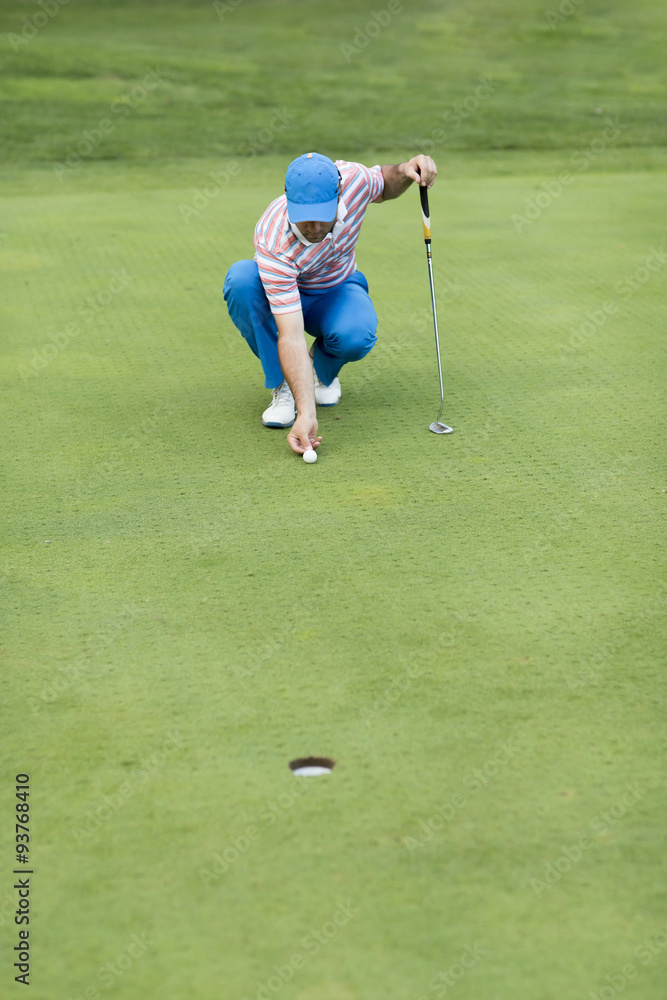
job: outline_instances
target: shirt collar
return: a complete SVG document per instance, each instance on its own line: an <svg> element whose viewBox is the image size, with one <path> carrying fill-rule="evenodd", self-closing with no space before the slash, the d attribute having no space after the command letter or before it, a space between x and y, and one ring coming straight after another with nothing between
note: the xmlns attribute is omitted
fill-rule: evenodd
<svg viewBox="0 0 667 1000"><path fill-rule="evenodd" d="M330 238L334 244L336 239L342 230L347 213L347 207L342 197L338 200L337 215L337 220L331 233L327 234L321 243L311 243L306 239L295 224L290 223L291 230L295 237L305 246L319 246L325 243Z"/></svg>

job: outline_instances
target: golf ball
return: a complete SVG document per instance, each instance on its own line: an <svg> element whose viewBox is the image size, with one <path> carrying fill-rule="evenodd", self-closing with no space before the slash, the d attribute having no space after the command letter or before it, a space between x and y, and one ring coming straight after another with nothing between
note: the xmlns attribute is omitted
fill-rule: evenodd
<svg viewBox="0 0 667 1000"><path fill-rule="evenodd" d="M314 464L317 460L317 454L315 450L309 447L303 454L303 460L308 464Z"/></svg>

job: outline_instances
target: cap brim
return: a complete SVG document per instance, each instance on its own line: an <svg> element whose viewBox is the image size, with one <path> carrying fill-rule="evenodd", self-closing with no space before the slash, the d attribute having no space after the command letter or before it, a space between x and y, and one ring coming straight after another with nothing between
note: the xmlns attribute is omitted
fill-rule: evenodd
<svg viewBox="0 0 667 1000"><path fill-rule="evenodd" d="M295 203L287 199L288 217L290 222L296 224L307 221L322 222L327 223L331 222L336 218L337 214L338 196L324 203L312 204L301 204Z"/></svg>

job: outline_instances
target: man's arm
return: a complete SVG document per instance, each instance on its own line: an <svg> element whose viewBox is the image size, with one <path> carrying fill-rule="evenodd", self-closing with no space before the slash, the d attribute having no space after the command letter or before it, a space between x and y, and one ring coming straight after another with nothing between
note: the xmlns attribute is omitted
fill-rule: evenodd
<svg viewBox="0 0 667 1000"><path fill-rule="evenodd" d="M395 199L405 192L412 183L416 182L423 186L432 187L437 175L437 168L432 158L423 154L420 154L398 165L382 165L381 169L384 179L384 189L382 197L376 200L376 203Z"/></svg>
<svg viewBox="0 0 667 1000"><path fill-rule="evenodd" d="M309 357L305 338L303 314L300 310L292 313L279 314L274 317L278 328L278 353L282 369L294 397L298 415L288 435L288 442L294 451L301 454L310 447L317 448L322 439L316 435L318 428L311 361Z"/></svg>

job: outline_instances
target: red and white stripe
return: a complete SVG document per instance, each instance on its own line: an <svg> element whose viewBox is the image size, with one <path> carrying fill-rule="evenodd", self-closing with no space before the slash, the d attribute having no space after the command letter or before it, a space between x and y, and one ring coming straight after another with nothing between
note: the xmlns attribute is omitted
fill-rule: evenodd
<svg viewBox="0 0 667 1000"><path fill-rule="evenodd" d="M320 243L309 246L303 245L292 232L288 218L286 198L284 194L271 203L258 222L254 234L255 253L254 258L273 313L278 314L295 312L301 309L300 290L333 288L356 270L355 248L367 206L383 195L384 179L379 165L369 168L359 163L337 160L336 164L342 176L341 198L346 210L344 220L336 225L334 232Z"/></svg>

